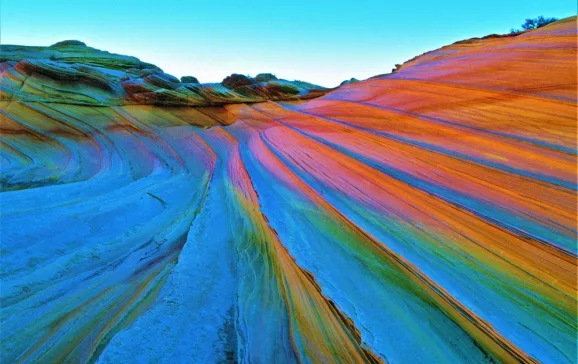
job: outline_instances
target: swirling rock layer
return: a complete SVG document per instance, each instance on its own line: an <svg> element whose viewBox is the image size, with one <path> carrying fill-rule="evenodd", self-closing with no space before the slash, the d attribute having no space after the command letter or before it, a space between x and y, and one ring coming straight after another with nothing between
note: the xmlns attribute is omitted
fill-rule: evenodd
<svg viewBox="0 0 578 364"><path fill-rule="evenodd" d="M576 19L572 18L514 37L484 39L454 44L409 61L394 74L348 85L309 102L242 104L203 108L118 105L105 107L28 101L1 102L2 166L1 362L82 362L119 363L142 362L389 362L393 363L574 362L576 353ZM111 84L78 68L70 77L81 77L78 95ZM8 69L34 69L36 60ZM64 102L69 96L54 90Z"/></svg>
<svg viewBox="0 0 578 364"><path fill-rule="evenodd" d="M269 74L260 74L255 81L243 75L232 75L226 81L233 76L239 76L249 82L233 83L227 87L227 82L200 84L195 77L185 75L180 82L176 77L165 73L158 67L129 56L114 54L89 47L78 41L63 41L48 47L39 47L8 45L0 45L0 100L28 102L59 103L100 106L113 106L133 104L168 106L201 106L237 103L262 102L269 100L296 100L317 97L327 93L328 89L302 81L289 81L276 78Z"/></svg>

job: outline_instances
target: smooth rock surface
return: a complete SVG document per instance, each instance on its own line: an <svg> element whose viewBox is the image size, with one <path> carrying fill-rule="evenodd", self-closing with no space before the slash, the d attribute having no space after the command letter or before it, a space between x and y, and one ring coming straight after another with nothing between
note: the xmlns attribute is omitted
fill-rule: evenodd
<svg viewBox="0 0 578 364"><path fill-rule="evenodd" d="M392 74L345 85L322 97L304 102L272 102L193 108L114 104L122 93L141 103L137 90L155 87L179 100L182 85L146 67L130 72L35 59L5 61L1 80L5 99L0 104L2 187L1 200L1 362L198 363L231 362L260 363L311 362L466 363L513 362L574 363L576 358L576 55L576 17L519 35L456 43L409 61ZM57 87L51 76L64 73L71 82ZM35 78L21 86L23 74Z"/></svg>

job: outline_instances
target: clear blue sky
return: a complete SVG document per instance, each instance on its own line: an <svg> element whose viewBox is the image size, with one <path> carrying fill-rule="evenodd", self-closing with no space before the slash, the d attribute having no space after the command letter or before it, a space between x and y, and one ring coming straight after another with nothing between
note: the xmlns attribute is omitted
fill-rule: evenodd
<svg viewBox="0 0 578 364"><path fill-rule="evenodd" d="M480 1L382 0L328 1L322 0L292 1L160 0L1 0L0 41L4 44L46 45L67 39L78 39L93 47L117 53L132 55L161 67L166 72L176 76L191 75L198 77L201 82L218 82L231 73L256 74L262 72L271 72L282 78L304 80L326 86L334 86L351 77L362 79L378 74L389 72L395 63L401 63L419 54L458 40L495 33L506 33L513 27L519 27L525 18L541 15L561 18L576 15L576 0L484 0Z"/></svg>

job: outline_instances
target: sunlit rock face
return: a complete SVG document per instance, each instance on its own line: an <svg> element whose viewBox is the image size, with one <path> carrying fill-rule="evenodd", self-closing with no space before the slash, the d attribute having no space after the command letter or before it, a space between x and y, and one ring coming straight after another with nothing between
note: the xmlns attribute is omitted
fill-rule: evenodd
<svg viewBox="0 0 578 364"><path fill-rule="evenodd" d="M64 85L34 71L20 89L13 85L30 69L53 69L50 61L30 59L4 63L1 83L5 102L1 102L2 149L1 362L84 362L117 363L243 362L250 363L319 362L458 363L515 362L573 363L576 355L576 21L575 17L515 37L491 38L454 44L410 61L393 74L346 85L326 96L305 102L272 102L195 108L129 104L79 105L80 95L104 102L126 88L103 91L110 82L89 74Z"/></svg>

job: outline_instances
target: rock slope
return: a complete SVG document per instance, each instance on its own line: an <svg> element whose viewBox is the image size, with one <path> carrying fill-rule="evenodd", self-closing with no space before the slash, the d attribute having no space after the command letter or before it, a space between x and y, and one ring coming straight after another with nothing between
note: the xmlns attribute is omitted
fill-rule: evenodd
<svg viewBox="0 0 578 364"><path fill-rule="evenodd" d="M119 100L124 88L103 91L101 77L70 64L70 75L84 75L67 86L54 86L49 76L36 75L9 100L0 103L2 173L1 362L78 362L123 363L237 362L258 363L310 362L467 363L512 362L574 363L576 356L576 17L513 37L480 39L444 47L403 64L396 73L346 85L320 98L303 102L269 102L193 108L144 105L79 106L80 94L93 100ZM30 67L9 60L1 84L11 84ZM149 68L128 57L122 67ZM31 69L52 69L52 62L38 67L30 58ZM155 78L137 81L153 85Z"/></svg>

